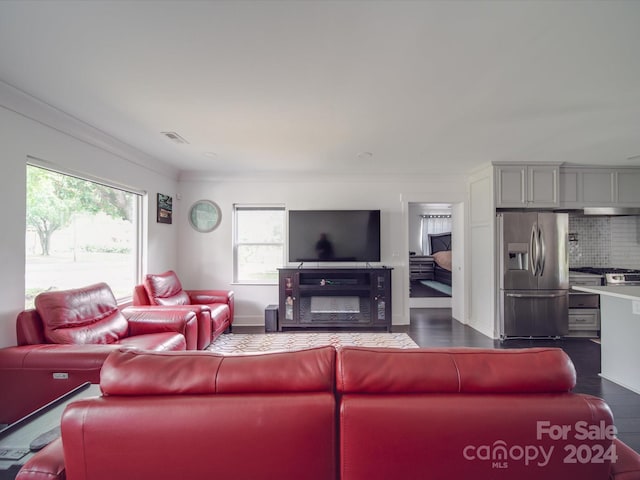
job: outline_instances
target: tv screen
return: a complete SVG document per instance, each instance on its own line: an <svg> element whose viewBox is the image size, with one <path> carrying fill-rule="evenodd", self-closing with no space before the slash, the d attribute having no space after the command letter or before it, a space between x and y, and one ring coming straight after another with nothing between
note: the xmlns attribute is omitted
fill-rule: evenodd
<svg viewBox="0 0 640 480"><path fill-rule="evenodd" d="M289 210L289 262L380 262L380 210Z"/></svg>

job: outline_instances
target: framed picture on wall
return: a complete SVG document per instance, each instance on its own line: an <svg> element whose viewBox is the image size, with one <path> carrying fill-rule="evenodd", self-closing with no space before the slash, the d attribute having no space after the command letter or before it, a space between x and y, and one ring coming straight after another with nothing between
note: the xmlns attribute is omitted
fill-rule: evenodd
<svg viewBox="0 0 640 480"><path fill-rule="evenodd" d="M164 194L158 193L157 196L157 223L172 224L172 197Z"/></svg>

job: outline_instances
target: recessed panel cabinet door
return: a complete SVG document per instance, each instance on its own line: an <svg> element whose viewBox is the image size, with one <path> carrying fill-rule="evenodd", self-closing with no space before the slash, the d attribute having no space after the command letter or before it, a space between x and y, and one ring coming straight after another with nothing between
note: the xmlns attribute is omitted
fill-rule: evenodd
<svg viewBox="0 0 640 480"><path fill-rule="evenodd" d="M582 172L582 202L584 206L605 206L614 203L614 190L615 172L606 170L604 171L586 171Z"/></svg>
<svg viewBox="0 0 640 480"><path fill-rule="evenodd" d="M640 172L634 171L618 171L617 176L618 204L635 207L640 206Z"/></svg>
<svg viewBox="0 0 640 480"><path fill-rule="evenodd" d="M549 208L559 206L559 165L496 165L495 171L496 208Z"/></svg>
<svg viewBox="0 0 640 480"><path fill-rule="evenodd" d="M496 204L497 208L524 207L527 205L526 189L526 166L520 165L518 166L504 166L496 167L495 173L496 191Z"/></svg>
<svg viewBox="0 0 640 480"><path fill-rule="evenodd" d="M542 166L530 166L527 168L528 186L528 198L529 206L542 207L554 207L559 205L558 190L559 167L544 165Z"/></svg>

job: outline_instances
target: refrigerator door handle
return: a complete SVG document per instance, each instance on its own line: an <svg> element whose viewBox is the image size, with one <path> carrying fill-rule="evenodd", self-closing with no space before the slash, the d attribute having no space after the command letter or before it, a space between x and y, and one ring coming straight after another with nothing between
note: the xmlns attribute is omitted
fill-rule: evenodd
<svg viewBox="0 0 640 480"><path fill-rule="evenodd" d="M566 295L566 291L561 293L538 294L513 293L508 293L504 294L508 297L517 298L556 298L561 297Z"/></svg>
<svg viewBox="0 0 640 480"><path fill-rule="evenodd" d="M531 231L530 246L530 262L533 276L537 276L538 259L538 255L537 230L537 226L538 225L534 224Z"/></svg>
<svg viewBox="0 0 640 480"><path fill-rule="evenodd" d="M546 257L546 248L543 234L542 229L538 227L538 239L539 247L538 251L539 253L539 257L538 272L539 276L542 276L544 272Z"/></svg>

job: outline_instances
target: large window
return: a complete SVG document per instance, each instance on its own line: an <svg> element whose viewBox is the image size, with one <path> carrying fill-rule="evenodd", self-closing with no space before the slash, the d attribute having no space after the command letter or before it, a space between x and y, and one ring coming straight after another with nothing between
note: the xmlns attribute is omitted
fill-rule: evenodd
<svg viewBox="0 0 640 480"><path fill-rule="evenodd" d="M118 299L130 297L140 275L141 195L133 192L50 170L36 165L27 165L25 308L31 308L36 295L45 291L83 287L98 282L107 282Z"/></svg>
<svg viewBox="0 0 640 480"><path fill-rule="evenodd" d="M277 269L283 266L284 258L284 206L250 206L234 205L235 226L234 237L234 280L239 283L277 283Z"/></svg>

